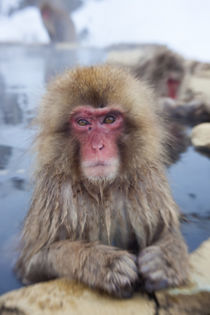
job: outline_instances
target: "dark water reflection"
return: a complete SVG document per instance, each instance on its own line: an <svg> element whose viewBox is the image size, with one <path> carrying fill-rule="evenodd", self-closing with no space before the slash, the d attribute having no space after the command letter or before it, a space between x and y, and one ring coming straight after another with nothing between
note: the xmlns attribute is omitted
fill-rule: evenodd
<svg viewBox="0 0 210 315"><path fill-rule="evenodd" d="M95 49L80 48L79 50L63 46L29 46L1 45L0 54L0 213L1 217L0 222L0 294L20 286L11 270L15 260L15 249L19 228L28 208L31 191L31 186L29 181L32 158L28 150L30 146L34 131L28 128L29 123L34 115L37 103L39 103L45 84L51 77L67 68L80 64L87 65L103 62L105 58L105 52ZM210 193L209 189L210 167L210 160L189 148L180 161L169 170L169 178L175 198L182 211L188 215L189 222L181 224L184 236L188 243L190 250L195 249L201 242L210 236Z"/></svg>
<svg viewBox="0 0 210 315"><path fill-rule="evenodd" d="M169 169L169 179L174 197L182 212L186 215L187 221L182 223L182 231L185 238L191 251L198 247L201 242L210 236L210 164L210 159L204 155L197 152L190 146L187 151L184 153L179 161Z"/></svg>

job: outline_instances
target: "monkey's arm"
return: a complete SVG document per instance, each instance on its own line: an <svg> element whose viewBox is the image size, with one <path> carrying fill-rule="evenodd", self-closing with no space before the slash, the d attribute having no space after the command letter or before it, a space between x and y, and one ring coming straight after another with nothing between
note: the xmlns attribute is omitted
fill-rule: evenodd
<svg viewBox="0 0 210 315"><path fill-rule="evenodd" d="M145 286L148 291L153 291L164 288L169 287L177 286L185 283L188 275L188 270L189 266L187 248L178 229L172 227L167 230L163 231L158 241L154 242L154 244L145 248L145 249L141 251L138 258L139 270L145 281Z"/></svg>
<svg viewBox="0 0 210 315"><path fill-rule="evenodd" d="M126 251L119 250L113 247L102 245L98 243L90 243L79 241L73 241L66 240L62 241L59 241L41 250L32 257L27 265L25 272L25 280L31 282L44 280L52 278L67 276L68 278L83 282L92 287L101 289L111 294L121 297L127 297L131 295L133 291L133 285L138 278L137 265L136 267L135 257L130 254Z"/></svg>
<svg viewBox="0 0 210 315"><path fill-rule="evenodd" d="M142 204L146 212L149 206L153 219L156 223L150 231L150 236L147 240L148 247L144 248L139 254L138 263L140 273L145 281L145 286L148 291L152 291L171 286L171 287L183 284L187 280L189 265L187 247L183 239L180 231L178 209L171 195L167 180L162 169L155 169L155 173L151 171L145 182L148 187L153 187L152 191L148 189L142 199Z"/></svg>

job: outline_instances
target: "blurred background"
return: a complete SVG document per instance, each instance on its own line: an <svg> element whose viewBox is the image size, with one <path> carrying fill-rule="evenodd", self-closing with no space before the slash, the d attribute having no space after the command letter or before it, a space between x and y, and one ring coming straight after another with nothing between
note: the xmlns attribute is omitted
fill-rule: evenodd
<svg viewBox="0 0 210 315"><path fill-rule="evenodd" d="M16 256L16 246L22 221L29 206L32 188L31 178L33 159L30 149L35 131L30 122L36 114L36 110L48 82L51 78L65 69L81 65L89 65L107 62L120 65L127 68L137 76L147 81L153 88L156 94L157 106L167 114L169 131L174 137L174 142L168 149L172 161L168 167L168 175L173 194L182 214L181 228L190 250L196 249L201 242L210 237L210 196L209 192L210 164L210 44L208 36L210 25L210 0L179 0L173 1L161 0L0 0L0 216L0 294L22 286L12 271Z"/></svg>
<svg viewBox="0 0 210 315"><path fill-rule="evenodd" d="M0 5L0 41L5 42L38 43L61 42L66 41L89 45L97 47L102 47L118 43L152 43L167 44L170 48L174 49L188 58L194 58L198 60L209 61L209 49L208 32L210 25L210 2L207 0L178 0L174 1L160 0L130 0L28 0L1 0Z"/></svg>

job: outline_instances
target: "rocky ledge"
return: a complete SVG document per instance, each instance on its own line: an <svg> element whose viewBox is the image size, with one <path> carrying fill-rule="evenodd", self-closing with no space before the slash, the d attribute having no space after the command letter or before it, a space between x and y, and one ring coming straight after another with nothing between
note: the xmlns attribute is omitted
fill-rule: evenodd
<svg viewBox="0 0 210 315"><path fill-rule="evenodd" d="M194 252L190 255L191 271L190 279L188 285L183 287L158 292L152 297L138 293L133 298L126 300L121 300L113 298L90 289L85 286L66 279L59 279L22 288L5 294L0 297L0 315L37 315L41 314L48 315L61 315L92 314L97 315L132 314L151 315L200 314L204 315L210 314L210 274L209 270L210 262L210 240L205 242Z"/></svg>
<svg viewBox="0 0 210 315"><path fill-rule="evenodd" d="M203 151L209 152L210 154L210 123L203 123L198 125L192 129L191 140L196 149Z"/></svg>

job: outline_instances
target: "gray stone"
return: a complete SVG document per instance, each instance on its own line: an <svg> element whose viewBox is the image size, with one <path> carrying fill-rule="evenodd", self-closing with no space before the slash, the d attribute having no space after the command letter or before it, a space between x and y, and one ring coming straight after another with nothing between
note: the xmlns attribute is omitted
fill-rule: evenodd
<svg viewBox="0 0 210 315"><path fill-rule="evenodd" d="M205 150L210 151L210 123L202 123L193 128L191 136L191 140L193 145L198 149L202 149Z"/></svg>

